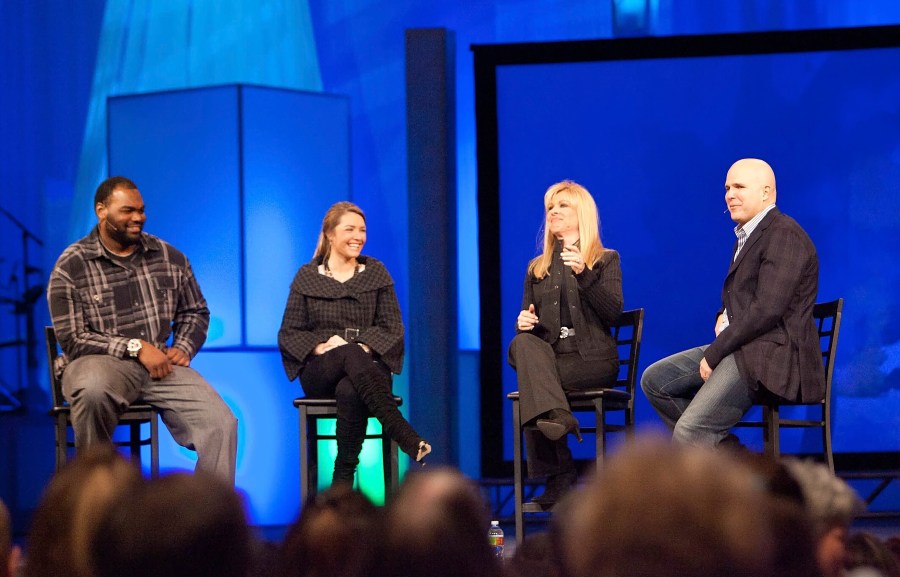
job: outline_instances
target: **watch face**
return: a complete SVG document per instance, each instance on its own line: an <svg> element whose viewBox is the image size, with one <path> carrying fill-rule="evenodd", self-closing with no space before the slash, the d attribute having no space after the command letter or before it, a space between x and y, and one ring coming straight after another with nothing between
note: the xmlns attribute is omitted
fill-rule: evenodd
<svg viewBox="0 0 900 577"><path fill-rule="evenodd" d="M128 341L127 350L132 357L136 357L141 349L142 347L139 339L132 339Z"/></svg>

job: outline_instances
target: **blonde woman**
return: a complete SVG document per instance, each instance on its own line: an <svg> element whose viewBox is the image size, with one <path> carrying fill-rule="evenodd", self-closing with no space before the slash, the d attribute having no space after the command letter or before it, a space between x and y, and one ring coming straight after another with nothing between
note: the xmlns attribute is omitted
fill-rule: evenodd
<svg viewBox="0 0 900 577"><path fill-rule="evenodd" d="M565 391L605 386L616 380L618 372L617 348L608 328L622 312L623 304L619 255L616 251L604 248L600 239L600 225L596 204L588 191L577 183L566 180L550 186L544 196L545 214L543 252L529 263L525 280L522 307L517 319L517 335L510 345L508 358L517 373L523 423L536 424L537 429L526 429L526 446L529 477L547 477L546 491L533 501L549 507L576 483L576 471L566 437L571 432L581 441L578 423L566 400Z"/></svg>

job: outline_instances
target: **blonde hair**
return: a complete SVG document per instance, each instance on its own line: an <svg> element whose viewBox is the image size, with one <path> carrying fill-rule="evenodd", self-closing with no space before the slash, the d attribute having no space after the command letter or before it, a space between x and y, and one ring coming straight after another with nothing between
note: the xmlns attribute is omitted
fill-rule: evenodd
<svg viewBox="0 0 900 577"><path fill-rule="evenodd" d="M586 188L571 180L564 180L550 186L544 194L544 202L545 212L549 211L550 203L556 195L560 195L562 199L569 201L576 210L579 228L580 247L586 268L592 268L605 250L600 239L600 224L597 208L593 198ZM544 278L549 272L556 238L546 228L546 217L541 229L544 237L543 248L543 253L529 262L528 273L539 279Z"/></svg>
<svg viewBox="0 0 900 577"><path fill-rule="evenodd" d="M342 201L331 206L326 213L323 219L321 230L313 258L316 262L322 262L329 256L331 248L331 244L326 235L335 229L338 225L342 216L347 213L353 213L359 215L365 223L365 216L362 210L356 205L350 202Z"/></svg>

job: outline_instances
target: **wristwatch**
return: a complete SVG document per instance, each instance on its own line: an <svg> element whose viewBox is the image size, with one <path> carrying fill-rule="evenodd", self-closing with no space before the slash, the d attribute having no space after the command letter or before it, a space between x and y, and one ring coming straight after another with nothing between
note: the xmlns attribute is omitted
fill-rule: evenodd
<svg viewBox="0 0 900 577"><path fill-rule="evenodd" d="M127 348L128 356L132 358L137 358L141 350L142 346L140 339L130 339L127 344Z"/></svg>

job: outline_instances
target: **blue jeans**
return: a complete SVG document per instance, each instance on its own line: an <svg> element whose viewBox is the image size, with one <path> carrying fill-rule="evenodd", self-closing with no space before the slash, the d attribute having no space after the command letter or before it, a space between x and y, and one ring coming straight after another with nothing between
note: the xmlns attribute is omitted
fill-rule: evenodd
<svg viewBox="0 0 900 577"><path fill-rule="evenodd" d="M641 387L653 407L663 420L673 431L673 442L708 447L716 446L753 405L752 392L741 376L733 355L728 355L716 366L708 380L704 383L699 373L699 366L707 346L703 346L681 352L656 362L645 370L641 379Z"/></svg>

